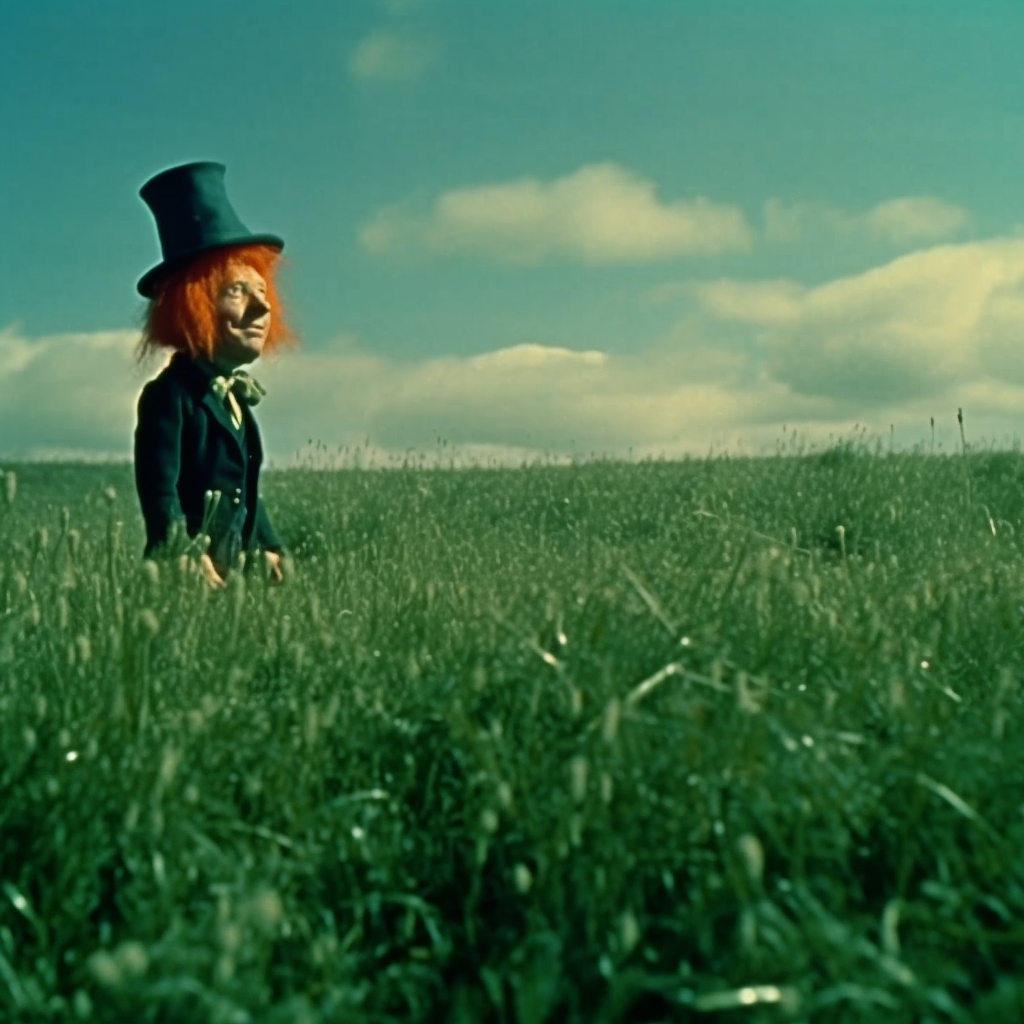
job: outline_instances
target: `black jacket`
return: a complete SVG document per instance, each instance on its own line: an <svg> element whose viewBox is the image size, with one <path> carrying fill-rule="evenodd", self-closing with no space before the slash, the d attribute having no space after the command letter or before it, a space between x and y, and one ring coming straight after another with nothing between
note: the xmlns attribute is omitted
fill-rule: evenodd
<svg viewBox="0 0 1024 1024"><path fill-rule="evenodd" d="M258 494L258 480L263 458L262 442L252 411L242 402L243 430L235 430L224 401L211 390L211 375L187 356L178 352L159 375L144 386L138 402L134 449L135 480L148 537L144 556L149 556L168 541L174 523L182 523L189 537L194 537L203 523L205 491L221 491L221 500L207 532L211 535L211 555L219 570L231 566L237 553L253 544L268 551L280 551L282 547Z"/></svg>

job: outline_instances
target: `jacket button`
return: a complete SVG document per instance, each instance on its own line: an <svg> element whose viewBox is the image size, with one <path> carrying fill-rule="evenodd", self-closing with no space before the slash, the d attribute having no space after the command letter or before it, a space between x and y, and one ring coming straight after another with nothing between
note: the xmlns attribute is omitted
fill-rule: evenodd
<svg viewBox="0 0 1024 1024"><path fill-rule="evenodd" d="M233 504L237 507L240 503L240 499L236 497L236 498L233 499Z"/></svg>
<svg viewBox="0 0 1024 1024"><path fill-rule="evenodd" d="M235 492L236 496L241 494L241 490L240 486L235 488Z"/></svg>

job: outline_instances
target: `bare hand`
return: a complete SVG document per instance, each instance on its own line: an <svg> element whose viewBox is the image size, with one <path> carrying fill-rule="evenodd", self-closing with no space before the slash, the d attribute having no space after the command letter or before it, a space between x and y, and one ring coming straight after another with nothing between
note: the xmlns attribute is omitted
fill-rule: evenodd
<svg viewBox="0 0 1024 1024"><path fill-rule="evenodd" d="M282 558L280 554L276 552L264 551L264 555L267 564L270 580L275 583L283 583L285 577Z"/></svg>
<svg viewBox="0 0 1024 1024"><path fill-rule="evenodd" d="M203 553L200 557L200 568L204 577L213 589L220 589L225 587L225 582L216 569L210 557L207 553Z"/></svg>

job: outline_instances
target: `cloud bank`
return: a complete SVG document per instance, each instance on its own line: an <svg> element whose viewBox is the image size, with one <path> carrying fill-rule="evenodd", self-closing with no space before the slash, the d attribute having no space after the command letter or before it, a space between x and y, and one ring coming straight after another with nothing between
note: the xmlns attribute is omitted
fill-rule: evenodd
<svg viewBox="0 0 1024 1024"><path fill-rule="evenodd" d="M698 453L742 443L748 452L773 448L786 424L811 442L845 434L859 424L887 433L891 423L909 444L925 440L931 415L948 426L947 442L955 441L955 409L966 409L973 437L1002 441L1018 432L1024 389L1024 238L924 248L865 271L811 288L789 279L690 281L687 287L693 308L676 326L638 355L528 343L470 356L398 361L371 355L352 339L333 353L280 362L266 371L282 404L272 423L283 440L299 409L342 409L341 417L311 425L307 436L342 443L367 435L385 449L425 448L438 436L460 446L482 445L509 452Z"/></svg>
<svg viewBox="0 0 1024 1024"><path fill-rule="evenodd" d="M568 175L548 181L531 178L451 190L439 195L428 209L419 211L405 204L380 211L360 228L360 241L364 248L375 254L419 252L447 255L461 253L485 256L499 262L530 264L559 259L588 264L632 264L684 255L708 255L751 248L754 236L741 209L702 198L664 202L659 198L655 184L611 162L585 166Z"/></svg>
<svg viewBox="0 0 1024 1024"><path fill-rule="evenodd" d="M768 375L799 394L827 398L844 406L869 410L895 402L946 393L958 386L987 380L1024 385L1024 240L1011 239L977 243L941 246L915 252L865 272L808 289L790 281L750 282L723 280L697 284L693 292L711 317L760 326L759 343Z"/></svg>
<svg viewBox="0 0 1024 1024"><path fill-rule="evenodd" d="M147 375L134 362L133 349L139 335L132 331L57 334L33 338L24 337L14 326L0 330L0 455L10 458L83 457L125 457L131 451L135 398Z"/></svg>
<svg viewBox="0 0 1024 1024"><path fill-rule="evenodd" d="M865 271L809 288L796 281L719 279L684 283L689 305L684 319L638 354L545 344L541 338L495 348L482 339L477 354L400 360L376 354L357 339L342 337L326 349L286 354L256 368L270 392L259 413L267 448L278 465L316 441L332 449L369 443L377 452L432 451L439 439L484 458L517 461L536 454L697 454L741 444L746 451L770 450L781 438L784 423L811 443L846 434L858 423L885 434L892 423L909 444L924 440L932 414L955 437L955 410L964 407L973 439L1003 440L1018 433L1024 394L1024 237L926 248ZM132 363L133 331L31 337L9 327L0 332L0 457L58 454L130 454L135 396L149 374Z"/></svg>
<svg viewBox="0 0 1024 1024"><path fill-rule="evenodd" d="M826 204L798 202L788 203L776 198L768 200L763 207L764 235L767 241L775 243L791 243L816 235L846 236L898 246L937 242L951 238L965 230L970 225L970 217L965 209L935 197L921 196L897 198L880 203L865 212L857 213Z"/></svg>

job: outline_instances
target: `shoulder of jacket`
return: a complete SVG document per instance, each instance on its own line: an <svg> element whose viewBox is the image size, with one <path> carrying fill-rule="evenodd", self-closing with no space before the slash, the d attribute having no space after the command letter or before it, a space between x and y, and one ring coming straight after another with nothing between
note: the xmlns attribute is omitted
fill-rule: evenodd
<svg viewBox="0 0 1024 1024"><path fill-rule="evenodd" d="M144 385L139 397L139 408L146 407L151 409L164 408L177 404L188 408L196 402L192 387L186 377L182 375L172 363L163 369L159 374Z"/></svg>

